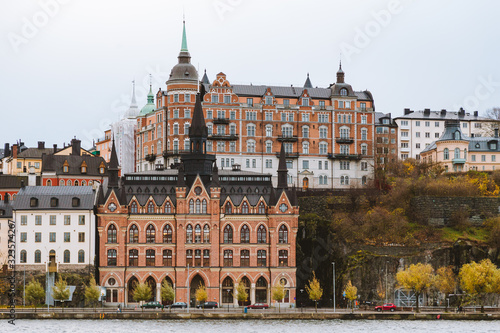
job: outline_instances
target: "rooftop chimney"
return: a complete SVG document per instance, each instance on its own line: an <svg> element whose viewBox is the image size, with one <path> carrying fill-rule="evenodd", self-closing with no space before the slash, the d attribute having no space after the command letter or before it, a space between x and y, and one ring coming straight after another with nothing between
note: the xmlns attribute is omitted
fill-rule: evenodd
<svg viewBox="0 0 500 333"><path fill-rule="evenodd" d="M81 141L77 139L72 139L71 143L72 149L72 155L78 155L78 157L81 153Z"/></svg>
<svg viewBox="0 0 500 333"><path fill-rule="evenodd" d="M478 111L474 111L474 117L478 117Z"/></svg>
<svg viewBox="0 0 500 333"><path fill-rule="evenodd" d="M15 159L17 159L18 149L18 145L16 144L15 143L12 147L12 157Z"/></svg>
<svg viewBox="0 0 500 333"><path fill-rule="evenodd" d="M424 108L424 115L430 115L430 109L426 108L425 110Z"/></svg>
<svg viewBox="0 0 500 333"><path fill-rule="evenodd" d="M53 153L55 154L57 151L57 144L53 144Z"/></svg>
<svg viewBox="0 0 500 333"><path fill-rule="evenodd" d="M45 142L43 141L38 141L38 149L45 149Z"/></svg>
<svg viewBox="0 0 500 333"><path fill-rule="evenodd" d="M413 112L408 108L405 108L404 111L404 115L408 115L409 114Z"/></svg>
<svg viewBox="0 0 500 333"><path fill-rule="evenodd" d="M4 148L4 155L5 157L10 156L10 145L9 143L5 143Z"/></svg>
<svg viewBox="0 0 500 333"><path fill-rule="evenodd" d="M442 117L446 116L447 111L445 110L447 109L442 109L441 111L441 115Z"/></svg>

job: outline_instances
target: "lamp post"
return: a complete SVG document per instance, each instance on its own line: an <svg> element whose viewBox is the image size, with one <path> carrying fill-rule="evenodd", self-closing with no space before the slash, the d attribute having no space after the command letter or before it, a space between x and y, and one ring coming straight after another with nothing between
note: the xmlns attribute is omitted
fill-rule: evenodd
<svg viewBox="0 0 500 333"><path fill-rule="evenodd" d="M388 301L387 292L388 294L388 276L387 267L388 261L386 261L385 276L385 284L386 284L385 288L386 286L385 290L386 288L385 295L385 303L389 302Z"/></svg>
<svg viewBox="0 0 500 333"><path fill-rule="evenodd" d="M23 286L23 307L25 307L25 290L26 286L25 282L26 274L25 265L23 265L24 271Z"/></svg>
<svg viewBox="0 0 500 333"><path fill-rule="evenodd" d="M335 262L332 262L333 268L333 311L336 312L336 307L335 290Z"/></svg>
<svg viewBox="0 0 500 333"><path fill-rule="evenodd" d="M188 268L187 285L187 313L189 313L190 307L190 291L189 274L190 274L189 270L190 270L189 264L188 262L187 268Z"/></svg>

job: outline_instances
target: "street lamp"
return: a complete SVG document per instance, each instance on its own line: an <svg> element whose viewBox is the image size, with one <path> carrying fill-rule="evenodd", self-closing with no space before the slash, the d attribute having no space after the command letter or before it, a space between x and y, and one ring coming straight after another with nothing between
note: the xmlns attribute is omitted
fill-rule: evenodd
<svg viewBox="0 0 500 333"><path fill-rule="evenodd" d="M386 261L385 276L385 282L386 286L385 295L385 303L389 302L388 301L387 295L388 293L388 274L387 267L388 261Z"/></svg>
<svg viewBox="0 0 500 333"><path fill-rule="evenodd" d="M333 311L336 312L336 307L335 290L335 262L332 262L333 268Z"/></svg>

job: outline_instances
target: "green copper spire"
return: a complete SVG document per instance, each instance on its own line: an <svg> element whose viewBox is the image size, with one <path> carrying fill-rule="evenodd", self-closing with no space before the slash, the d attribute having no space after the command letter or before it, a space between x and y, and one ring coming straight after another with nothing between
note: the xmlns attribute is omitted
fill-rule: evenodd
<svg viewBox="0 0 500 333"><path fill-rule="evenodd" d="M182 39L181 52L188 52L187 41L186 34L185 21L183 21L183 34Z"/></svg>

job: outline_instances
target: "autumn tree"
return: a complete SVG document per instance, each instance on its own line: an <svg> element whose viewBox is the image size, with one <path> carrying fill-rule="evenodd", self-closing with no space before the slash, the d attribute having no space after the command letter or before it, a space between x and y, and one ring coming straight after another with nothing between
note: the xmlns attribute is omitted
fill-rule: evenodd
<svg viewBox="0 0 500 333"><path fill-rule="evenodd" d="M396 279L401 288L409 289L413 291L416 297L416 312L419 312L419 297L422 293L427 291L433 283L434 278L433 269L430 264L425 264L420 263L416 264L412 264L408 268L397 273Z"/></svg>
<svg viewBox="0 0 500 333"><path fill-rule="evenodd" d="M313 270L313 276L312 280L309 280L309 284L305 287L308 294L309 298L310 299L315 302L315 309L317 313L317 303L321 298L323 294L323 290L320 285L319 280L315 277L315 273Z"/></svg>
<svg viewBox="0 0 500 333"><path fill-rule="evenodd" d="M163 301L173 302L175 299L175 292L172 286L167 280L163 280L161 288L161 296ZM170 310L171 312L171 307Z"/></svg>
<svg viewBox="0 0 500 333"><path fill-rule="evenodd" d="M350 280L349 280L344 290L346 296L345 297L350 300L352 313L354 310L354 302L357 298L357 287L353 286Z"/></svg>
<svg viewBox="0 0 500 333"><path fill-rule="evenodd" d="M91 276L90 279L89 286L86 286L85 291L85 298L89 304L94 305L94 311L96 311L96 305L98 301L101 294L100 293L100 289L96 284L95 280L93 276Z"/></svg>
<svg viewBox="0 0 500 333"><path fill-rule="evenodd" d="M45 291L43 287L40 282L34 279L26 286L25 294L26 292L26 298L28 302L32 304L36 313L36 305L41 303L45 297Z"/></svg>
<svg viewBox="0 0 500 333"><path fill-rule="evenodd" d="M472 262L461 267L459 274L460 285L464 291L479 302L481 306L481 312L484 313L484 303L487 294L500 292L500 270L489 259L485 259L480 262Z"/></svg>
<svg viewBox="0 0 500 333"><path fill-rule="evenodd" d="M63 305L65 300L68 300L70 296L70 291L65 280L60 277L59 276L59 280L57 281L52 289L52 296L55 300L59 300L62 304Z"/></svg>
<svg viewBox="0 0 500 333"><path fill-rule="evenodd" d="M150 286L146 283L138 283L140 284L136 284L135 288L133 291L133 299L137 302L146 301L152 298L152 290ZM144 311L144 308L142 308L142 311Z"/></svg>
<svg viewBox="0 0 500 333"><path fill-rule="evenodd" d="M284 299L285 295L285 291L284 284L280 282L278 283L276 283L272 288L271 295L272 299L278 302L278 307L280 313L280 302Z"/></svg>
<svg viewBox="0 0 500 333"><path fill-rule="evenodd" d="M202 304L204 310L204 302L206 302L208 298L207 290L206 289L205 285L204 285L200 283L197 289L196 288L195 296L196 300L201 304Z"/></svg>
<svg viewBox="0 0 500 333"><path fill-rule="evenodd" d="M237 285L236 289L237 293L236 297L240 305L247 301L248 297L248 293L246 291L246 285L240 280Z"/></svg>
<svg viewBox="0 0 500 333"><path fill-rule="evenodd" d="M436 289L447 297L456 290L457 285L457 281L454 273L451 266L441 267L436 271L435 285ZM446 305L445 311L447 311L447 302L445 302L445 307Z"/></svg>

